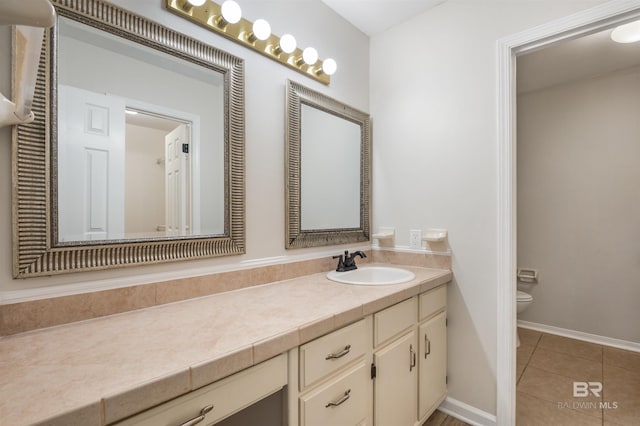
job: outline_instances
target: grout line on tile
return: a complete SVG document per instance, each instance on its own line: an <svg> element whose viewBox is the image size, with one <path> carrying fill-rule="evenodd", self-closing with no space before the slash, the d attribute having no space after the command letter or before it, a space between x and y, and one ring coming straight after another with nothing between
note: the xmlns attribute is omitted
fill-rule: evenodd
<svg viewBox="0 0 640 426"><path fill-rule="evenodd" d="M536 368L546 372L552 374L566 378L574 380L576 380L574 377L568 376L564 374L559 373L555 371L551 371L544 368L544 366L535 366L532 368Z"/></svg>
<svg viewBox="0 0 640 426"><path fill-rule="evenodd" d="M547 333L541 333L525 366L522 373L517 380L517 385L519 383L529 367L534 354L537 351L543 335ZM601 355L600 361L601 365L602 382L604 386L604 350L607 345L600 345ZM549 348L541 348L544 350L548 349L552 351L573 357L587 360L593 362L598 362L591 359L582 358L582 357L562 352L555 351ZM605 421L604 406L601 404L601 422L602 426L605 426ZM603 388L600 399L604 403L606 390L603 385ZM523 391L519 390L516 392L521 392L537 399L545 400L538 397L540 396L531 395ZM572 378L556 372L548 372L563 377ZM589 413L585 413L579 410L572 410L586 415L590 415ZM535 367L545 371L544 368ZM579 340L569 338L569 339L579 341Z"/></svg>
<svg viewBox="0 0 640 426"><path fill-rule="evenodd" d="M599 362L590 358L586 358L581 356L570 353L554 350L553 348L543 347L545 348L541 348L541 349L550 351L556 353L566 355L575 358L580 358L578 359L594 362Z"/></svg>

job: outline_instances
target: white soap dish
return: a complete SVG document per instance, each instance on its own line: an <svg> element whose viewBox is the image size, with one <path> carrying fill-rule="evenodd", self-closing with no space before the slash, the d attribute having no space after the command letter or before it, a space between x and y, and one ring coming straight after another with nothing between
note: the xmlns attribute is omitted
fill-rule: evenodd
<svg viewBox="0 0 640 426"><path fill-rule="evenodd" d="M375 239L384 240L393 239L395 235L394 233L377 233L372 235L372 237Z"/></svg>
<svg viewBox="0 0 640 426"><path fill-rule="evenodd" d="M439 229L429 229L427 230L426 230L422 237L423 242L424 241L431 242L440 242L444 241L447 237L448 233L447 230Z"/></svg>
<svg viewBox="0 0 640 426"><path fill-rule="evenodd" d="M371 235L371 239L377 239L379 247L395 247L395 227L379 227L377 233Z"/></svg>

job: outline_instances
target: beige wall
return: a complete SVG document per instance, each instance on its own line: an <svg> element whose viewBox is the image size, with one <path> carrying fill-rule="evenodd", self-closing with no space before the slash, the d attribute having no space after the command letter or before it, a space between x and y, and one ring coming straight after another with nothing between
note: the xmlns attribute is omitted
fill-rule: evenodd
<svg viewBox="0 0 640 426"><path fill-rule="evenodd" d="M530 292L535 301L519 319L583 332L640 343L640 289L639 283L640 270L640 68L523 94L518 97L518 248L518 266L539 268L540 280L539 285L519 285L520 289Z"/></svg>
<svg viewBox="0 0 640 426"><path fill-rule="evenodd" d="M127 124L126 129L127 140L125 146L125 174L126 178L125 195L125 232L156 232L159 225L165 225L165 163L158 164L156 160L165 159L165 137L168 132L156 129L129 124Z"/></svg>
<svg viewBox="0 0 640 426"><path fill-rule="evenodd" d="M453 253L452 263L454 278L448 294L449 396L489 413L496 413L496 375L497 291L498 150L496 128L496 40L596 5L603 1L557 0L449 0L430 11L371 39L371 113L374 121L373 164L373 229L382 226L396 226L398 244L408 246L409 229L444 228L449 229L449 243Z"/></svg>
<svg viewBox="0 0 640 426"><path fill-rule="evenodd" d="M11 222L11 128L0 129L0 301L25 297L61 294L97 287L110 288L198 275L224 270L246 267L264 261L285 261L293 256L327 256L331 253L340 253L345 247L329 247L287 251L284 247L284 142L285 80L290 79L365 111L369 105L369 39L318 0L299 1L277 0L248 0L242 2L243 15L252 20L264 17L270 21L274 33L280 35L290 32L296 36L300 46L315 46L321 58L334 57L339 66L330 86L326 86L177 16L165 10L160 1L136 0L113 0L112 2L211 45L217 46L245 60L246 164L246 221L247 255L186 262L21 280L12 280ZM10 28L0 26L0 92L9 95L11 86L10 57Z"/></svg>

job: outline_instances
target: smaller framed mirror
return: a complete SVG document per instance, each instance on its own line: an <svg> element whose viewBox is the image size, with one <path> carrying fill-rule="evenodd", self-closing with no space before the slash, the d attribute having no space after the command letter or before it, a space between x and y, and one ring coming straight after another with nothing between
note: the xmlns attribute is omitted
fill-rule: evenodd
<svg viewBox="0 0 640 426"><path fill-rule="evenodd" d="M286 217L286 249L364 242L370 240L370 158L371 128L369 115L288 79L286 89L285 209Z"/></svg>

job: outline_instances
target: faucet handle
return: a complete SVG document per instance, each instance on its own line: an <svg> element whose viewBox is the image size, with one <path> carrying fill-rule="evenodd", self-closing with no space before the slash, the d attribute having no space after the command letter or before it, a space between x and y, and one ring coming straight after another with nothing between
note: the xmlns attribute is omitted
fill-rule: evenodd
<svg viewBox="0 0 640 426"><path fill-rule="evenodd" d="M336 268L336 271L341 272L343 272L345 269L344 259L342 254L334 256L333 257L332 255L333 259L339 259L338 262L338 264Z"/></svg>

